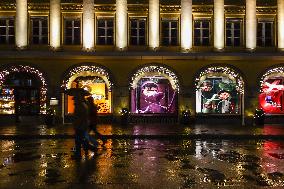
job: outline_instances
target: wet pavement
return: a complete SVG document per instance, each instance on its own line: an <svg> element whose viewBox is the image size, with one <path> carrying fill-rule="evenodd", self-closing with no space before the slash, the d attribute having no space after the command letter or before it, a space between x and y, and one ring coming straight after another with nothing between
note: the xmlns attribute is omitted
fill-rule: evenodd
<svg viewBox="0 0 284 189"><path fill-rule="evenodd" d="M96 151L83 156L81 160L75 160L71 158L73 143L73 139L59 139L57 140L0 140L0 148L1 152L0 157L1 164L0 165L0 188L160 188L242 188L284 188L284 141L249 140L245 141L217 140L135 140L109 139L100 145Z"/></svg>
<svg viewBox="0 0 284 189"><path fill-rule="evenodd" d="M54 126L38 125L20 125L0 126L0 188L108 188L203 188L207 189L216 188L284 188L284 125L267 125L260 127L251 126L209 125L132 125L128 126L112 125L98 125L98 132L105 136L104 141L98 140L100 144L96 151L83 156L81 160L72 160L74 142L73 137L74 133L72 125L58 125ZM273 136L278 136L275 141ZM196 138L193 136L201 136Z"/></svg>

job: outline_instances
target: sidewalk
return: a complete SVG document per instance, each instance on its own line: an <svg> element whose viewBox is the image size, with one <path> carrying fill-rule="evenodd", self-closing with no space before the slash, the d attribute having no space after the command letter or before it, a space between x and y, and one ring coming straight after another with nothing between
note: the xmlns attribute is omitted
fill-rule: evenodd
<svg viewBox="0 0 284 189"><path fill-rule="evenodd" d="M98 131L104 138L117 139L228 139L232 140L245 139L267 139L284 140L284 125L275 125L253 126L223 125L178 125L154 124L140 125L142 124L124 126L113 124L102 124L97 126ZM65 139L74 137L74 132L72 124L58 125L51 126L43 125L29 125L22 124L18 125L14 125L0 126L0 139L3 140L26 139Z"/></svg>

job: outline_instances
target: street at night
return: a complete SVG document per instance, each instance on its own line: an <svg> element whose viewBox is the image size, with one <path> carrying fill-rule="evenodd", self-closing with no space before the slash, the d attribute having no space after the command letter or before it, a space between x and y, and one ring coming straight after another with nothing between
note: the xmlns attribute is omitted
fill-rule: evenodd
<svg viewBox="0 0 284 189"><path fill-rule="evenodd" d="M104 143L100 140L100 145L95 153L91 152L80 160L72 159L74 143L72 136L72 128L66 129L62 126L50 128L43 125L36 128L34 133L24 132L26 130L15 131L12 126L4 128L0 131L2 138L10 136L9 140L0 140L1 146L1 183L0 188L272 188L284 188L284 141L273 137L278 136L283 129L279 126L252 127L251 129L240 129L239 133L235 133L236 138L221 140L222 136L229 136L235 132L233 128L225 130L221 133L222 127L211 127L211 130L204 126L187 127L175 126L160 126L137 126L113 129L111 125L100 125L97 131L110 137L104 139ZM201 139L187 139L186 136L192 136L200 134ZM202 139L210 134L215 134L217 139ZM30 139L24 138L15 139L18 131L21 136L31 137ZM245 134L251 134L251 139L239 139ZM183 139L171 138L172 133L176 136L183 136ZM134 138L132 139L121 139L123 135ZM66 134L57 136L58 132ZM139 139L134 139L136 135ZM151 136L151 140L146 138ZM262 139L265 135L267 139Z"/></svg>

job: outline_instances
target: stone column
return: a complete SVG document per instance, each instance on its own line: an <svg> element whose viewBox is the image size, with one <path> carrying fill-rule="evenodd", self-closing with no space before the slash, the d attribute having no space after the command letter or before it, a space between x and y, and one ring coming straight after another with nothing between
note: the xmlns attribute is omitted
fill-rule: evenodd
<svg viewBox="0 0 284 189"><path fill-rule="evenodd" d="M83 0L83 50L88 51L92 51L94 48L95 40L94 35L95 37L95 30L94 17L94 0Z"/></svg>
<svg viewBox="0 0 284 189"><path fill-rule="evenodd" d="M160 19L159 15L160 13L159 0L149 0L149 47L154 50L156 50L159 46L159 29Z"/></svg>
<svg viewBox="0 0 284 189"><path fill-rule="evenodd" d="M182 51L187 51L191 49L192 47L192 0L181 0L181 47Z"/></svg>
<svg viewBox="0 0 284 189"><path fill-rule="evenodd" d="M224 30L225 32L224 24L225 20L224 19L224 0L214 0L214 48L217 50L222 50L224 47L224 36L225 38Z"/></svg>
<svg viewBox="0 0 284 189"><path fill-rule="evenodd" d="M55 50L60 48L61 44L61 7L60 0L50 0L50 47Z"/></svg>
<svg viewBox="0 0 284 189"><path fill-rule="evenodd" d="M127 48L127 10L127 0L116 0L116 48L120 50L125 50L125 48Z"/></svg>
<svg viewBox="0 0 284 189"><path fill-rule="evenodd" d="M16 47L20 49L25 49L28 45L28 9L27 0L16 0L16 29L15 27L16 34L15 32Z"/></svg>
<svg viewBox="0 0 284 189"><path fill-rule="evenodd" d="M252 50L256 48L256 34L257 28L256 11L256 0L246 0L246 47L248 50Z"/></svg>
<svg viewBox="0 0 284 189"><path fill-rule="evenodd" d="M284 0L278 0L277 5L277 18L278 24L277 22L278 26L278 48L284 50Z"/></svg>

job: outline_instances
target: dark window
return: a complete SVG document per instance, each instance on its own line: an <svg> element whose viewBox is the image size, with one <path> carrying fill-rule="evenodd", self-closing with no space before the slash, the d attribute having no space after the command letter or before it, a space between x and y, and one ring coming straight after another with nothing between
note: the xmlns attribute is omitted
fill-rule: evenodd
<svg viewBox="0 0 284 189"><path fill-rule="evenodd" d="M48 22L47 17L32 17L31 20L31 37L32 35L31 42L33 44L48 44Z"/></svg>
<svg viewBox="0 0 284 189"><path fill-rule="evenodd" d="M80 19L66 19L65 22L64 40L64 43L67 45L80 45L81 43L81 23Z"/></svg>
<svg viewBox="0 0 284 189"><path fill-rule="evenodd" d="M0 44L13 44L15 43L15 39L14 22L14 18L0 18Z"/></svg>
<svg viewBox="0 0 284 189"><path fill-rule="evenodd" d="M257 30L257 46L263 47L267 47L275 45L273 43L273 36L274 28L273 30L274 22L272 21L260 20L258 21Z"/></svg>
<svg viewBox="0 0 284 189"><path fill-rule="evenodd" d="M130 45L146 45L146 30L145 25L146 27L146 20L145 18L142 18L138 19L131 19L130 22Z"/></svg>
<svg viewBox="0 0 284 189"><path fill-rule="evenodd" d="M201 20L194 20L194 45L197 46L209 46L210 44L210 20L203 20L199 19Z"/></svg>
<svg viewBox="0 0 284 189"><path fill-rule="evenodd" d="M226 22L226 46L240 46L241 44L241 32L242 20L240 19L227 19Z"/></svg>
<svg viewBox="0 0 284 189"><path fill-rule="evenodd" d="M114 28L113 25L114 27L113 19L98 19L97 22L97 44L100 45L113 45L114 43L114 36L113 38L114 31L113 33Z"/></svg>
<svg viewBox="0 0 284 189"><path fill-rule="evenodd" d="M177 45L178 41L178 20L162 20L161 29L162 30L161 35L162 37L161 42L163 46L173 46Z"/></svg>

